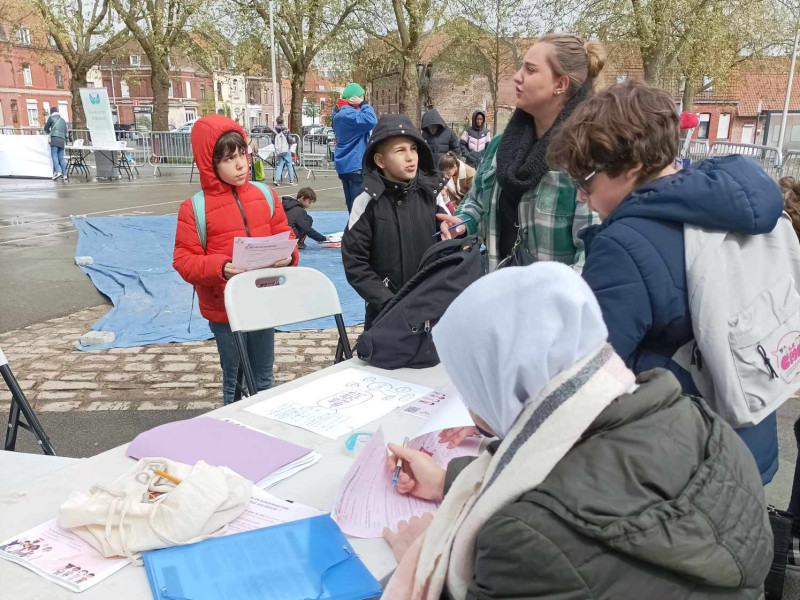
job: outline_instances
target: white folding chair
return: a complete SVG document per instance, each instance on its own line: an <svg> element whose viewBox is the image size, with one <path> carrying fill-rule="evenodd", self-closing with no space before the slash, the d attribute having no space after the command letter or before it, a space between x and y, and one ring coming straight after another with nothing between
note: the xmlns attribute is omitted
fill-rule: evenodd
<svg viewBox="0 0 800 600"><path fill-rule="evenodd" d="M334 316L339 336L335 362L352 358L352 352L344 322L337 291L330 279L318 270L304 267L287 267L254 270L234 276L226 285L224 297L226 310L230 326L235 338L245 379L246 386L250 394L257 393L256 379L249 362L245 333L279 327L329 316Z"/></svg>

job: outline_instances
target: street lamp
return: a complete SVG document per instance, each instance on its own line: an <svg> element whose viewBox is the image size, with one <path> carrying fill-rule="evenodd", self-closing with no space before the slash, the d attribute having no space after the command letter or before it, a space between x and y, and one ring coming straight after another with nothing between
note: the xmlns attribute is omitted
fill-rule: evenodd
<svg viewBox="0 0 800 600"><path fill-rule="evenodd" d="M118 123L119 119L117 112L116 101L115 89L114 74L114 67L116 64L116 58L111 58L111 77L112 99L112 103L114 107L114 111L113 111L116 116Z"/></svg>
<svg viewBox="0 0 800 600"><path fill-rule="evenodd" d="M270 32L270 40L271 68L272 90L273 120L273 128L275 125L275 120L278 116L278 93L276 75L275 41L274 30L274 0L269 0Z"/></svg>

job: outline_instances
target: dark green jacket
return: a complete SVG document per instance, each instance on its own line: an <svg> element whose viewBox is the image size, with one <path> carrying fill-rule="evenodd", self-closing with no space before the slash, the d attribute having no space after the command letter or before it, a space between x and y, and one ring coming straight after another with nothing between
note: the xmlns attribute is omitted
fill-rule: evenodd
<svg viewBox="0 0 800 600"><path fill-rule="evenodd" d="M49 116L44 127L45 133L49 133L51 137L51 144L52 145L60 147L64 147L64 143L67 138L67 123L59 114L55 113ZM54 140L58 143L52 143Z"/></svg>
<svg viewBox="0 0 800 600"><path fill-rule="evenodd" d="M476 543L474 576L466 598L499 598L651 600L758 599L772 559L773 541L759 474L751 454L735 432L701 401L681 395L680 385L671 373L660 369L640 374L640 388L617 399L599 416L577 444L539 486L492 516L480 531ZM469 460L456 458L448 468L446 489Z"/></svg>

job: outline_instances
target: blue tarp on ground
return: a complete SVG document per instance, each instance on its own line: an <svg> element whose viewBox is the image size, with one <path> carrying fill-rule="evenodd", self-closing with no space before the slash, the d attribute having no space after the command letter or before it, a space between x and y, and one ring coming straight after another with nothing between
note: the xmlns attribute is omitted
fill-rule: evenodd
<svg viewBox="0 0 800 600"><path fill-rule="evenodd" d="M91 256L94 264L81 266L99 291L111 299L114 307L93 325L92 330L115 332L115 342L78 348L82 350L137 346L160 343L206 340L212 337L207 321L200 316L196 296L193 302L193 289L171 268L176 226L176 215L168 216L73 218L73 222L80 233L75 256ZM348 326L364 322L364 303L346 281L339 249L323 249L309 239L306 249L301 251L300 265L320 270L332 280L338 291L345 321ZM313 212L314 226L321 233L341 232L347 224L347 212ZM335 327L333 317L285 327L281 330L316 329Z"/></svg>

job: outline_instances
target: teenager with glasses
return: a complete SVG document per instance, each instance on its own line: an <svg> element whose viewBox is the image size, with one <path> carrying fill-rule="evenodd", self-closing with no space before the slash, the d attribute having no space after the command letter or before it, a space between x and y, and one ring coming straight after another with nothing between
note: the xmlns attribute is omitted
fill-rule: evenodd
<svg viewBox="0 0 800 600"><path fill-rule="evenodd" d="M750 235L772 231L782 211L782 199L779 188L756 162L740 155L711 158L677 172L673 166L679 143L679 119L674 102L667 92L631 80L608 88L580 106L553 139L548 160L566 170L578 189L578 200L586 203L604 220L583 233L587 253L583 275L596 295L609 331L609 343L636 374L658 367L667 368L675 374L687 394L699 395L689 373L672 360L676 351L694 338L687 288L685 264L684 224ZM777 469L778 451L776 417L774 413L755 426L736 430L754 454L764 483L769 483Z"/></svg>

